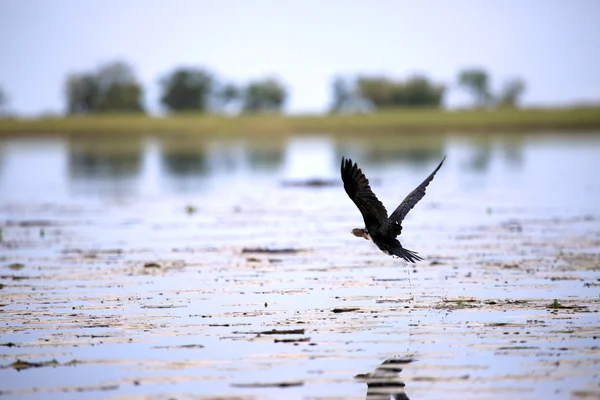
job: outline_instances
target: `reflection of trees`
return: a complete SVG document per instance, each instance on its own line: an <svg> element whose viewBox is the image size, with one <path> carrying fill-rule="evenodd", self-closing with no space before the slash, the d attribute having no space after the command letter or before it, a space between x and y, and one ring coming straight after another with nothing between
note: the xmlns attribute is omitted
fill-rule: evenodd
<svg viewBox="0 0 600 400"><path fill-rule="evenodd" d="M134 190L133 181L138 178L141 170L142 150L142 142L140 138L117 139L96 139L77 138L69 140L69 148L68 169L71 182L76 192L105 192L113 194L129 194Z"/></svg>
<svg viewBox="0 0 600 400"><path fill-rule="evenodd" d="M264 142L258 141L249 142L247 147L249 167L252 170L266 170L273 171L279 169L283 162L283 143L280 140L276 141Z"/></svg>
<svg viewBox="0 0 600 400"><path fill-rule="evenodd" d="M472 138L473 152L469 157L465 165L466 169L478 172L484 172L488 170L492 159L493 153L495 147L499 148L507 164L512 167L521 168L523 161L523 153L524 135L518 135L498 136L490 135L480 136Z"/></svg>
<svg viewBox="0 0 600 400"><path fill-rule="evenodd" d="M490 163L491 159L492 147L492 143L488 140L476 142L474 151L471 157L467 161L466 165L467 169L472 170L478 172L484 172L488 170Z"/></svg>
<svg viewBox="0 0 600 400"><path fill-rule="evenodd" d="M173 141L165 139L161 144L161 159L165 172L172 177L183 178L218 173L231 173L240 169L259 170L275 170L281 165L283 157L283 142L270 140L236 141L228 140L207 142L203 139L186 138L182 140Z"/></svg>
<svg viewBox="0 0 600 400"><path fill-rule="evenodd" d="M208 168L207 161L206 141L202 138L190 137L181 137L179 138L163 138L160 143L160 158L164 171L169 175L176 177L183 177L196 176L205 174Z"/></svg>
<svg viewBox="0 0 600 400"><path fill-rule="evenodd" d="M161 170L164 174L165 182L170 188L176 192L195 192L204 189L203 181L208 173L209 167L208 152L205 139L196 137L184 137L174 138L162 138L160 145L160 158Z"/></svg>
<svg viewBox="0 0 600 400"><path fill-rule="evenodd" d="M376 368L374 372L370 373L356 375L353 379L366 383L367 387L366 400L387 400L391 399L396 400L408 400L409 398L404 391L405 384L398 375L402 371L404 366L414 361L412 358L392 358L384 361Z"/></svg>
<svg viewBox="0 0 600 400"><path fill-rule="evenodd" d="M4 153L5 151L4 146L2 142L0 142L0 177L1 177L3 169L4 169Z"/></svg>
<svg viewBox="0 0 600 400"><path fill-rule="evenodd" d="M161 159L167 173L176 176L190 176L201 175L206 172L206 158L202 149L196 149L192 150L186 150L174 152L161 153Z"/></svg>
<svg viewBox="0 0 600 400"><path fill-rule="evenodd" d="M378 165L401 161L414 165L426 165L432 162L441 160L444 154L445 137L438 135L432 135L416 137L412 135L392 136L383 135L373 138L366 138L362 137L349 140L345 139L339 141L337 147L338 151L337 158L341 158L342 155L355 154L359 155L361 164L367 164Z"/></svg>
<svg viewBox="0 0 600 400"><path fill-rule="evenodd" d="M442 148L433 148L391 149L393 148L387 149L379 148L381 149L375 149L369 152L365 158L365 161L371 163L394 161L404 161L414 165L426 165L433 161L440 160L443 156Z"/></svg>
<svg viewBox="0 0 600 400"><path fill-rule="evenodd" d="M523 137L519 136L510 140L508 140L502 144L502 148L504 157L508 165L516 169L521 169L523 165L524 158L523 151Z"/></svg>

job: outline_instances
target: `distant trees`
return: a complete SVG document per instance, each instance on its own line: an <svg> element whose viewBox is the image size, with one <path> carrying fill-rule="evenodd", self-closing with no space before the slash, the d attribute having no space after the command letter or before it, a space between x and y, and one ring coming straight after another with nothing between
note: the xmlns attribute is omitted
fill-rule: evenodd
<svg viewBox="0 0 600 400"><path fill-rule="evenodd" d="M517 107L526 88L526 84L522 79L515 78L506 82L497 100L497 105L501 107Z"/></svg>
<svg viewBox="0 0 600 400"><path fill-rule="evenodd" d="M216 101L219 109L223 111L227 109L230 105L234 105L239 102L242 96L242 89L238 87L233 83L229 82L230 83L221 84L217 90Z"/></svg>
<svg viewBox="0 0 600 400"><path fill-rule="evenodd" d="M331 112L335 113L343 111L347 109L353 108L353 104L356 99L356 92L354 86L354 82L341 76L337 76L333 78L331 85L332 99L332 103L330 108Z"/></svg>
<svg viewBox="0 0 600 400"><path fill-rule="evenodd" d="M67 104L67 114L85 114L103 112L143 112L144 109L142 105L143 88L137 79L131 66L123 62L118 61L101 65L96 71L72 74L68 76L65 85Z"/></svg>
<svg viewBox="0 0 600 400"><path fill-rule="evenodd" d="M162 91L161 102L170 112L191 111L207 112L212 111L221 112L233 107L247 113L253 113L269 111L281 111L287 98L287 91L283 84L274 78L266 78L254 80L243 86L238 86L231 82L222 83L213 73L203 69L191 68L177 68L161 80Z"/></svg>
<svg viewBox="0 0 600 400"><path fill-rule="evenodd" d="M358 94L362 97L370 100L378 107L404 107L408 108L421 107L440 107L445 89L443 85L434 84L424 77L420 76L415 76L404 81L373 77L358 77L357 82Z"/></svg>
<svg viewBox="0 0 600 400"><path fill-rule="evenodd" d="M162 88L161 103L169 110L173 112L186 111L206 111L209 106L214 86L214 77L209 71L197 68L178 68L163 78L161 82Z"/></svg>
<svg viewBox="0 0 600 400"><path fill-rule="evenodd" d="M176 67L160 79L160 104L169 112L239 112L244 113L281 112L289 96L288 89L282 81L273 77L262 77L240 84L223 79L206 67ZM330 109L331 113L350 112L366 112L374 109L397 108L438 108L442 106L447 87L422 75L416 75L403 79L397 79L382 75L362 75L352 76L335 76L331 82L331 101ZM93 70L69 74L65 82L66 109L68 114L84 114L108 112L143 112L143 88L130 65L121 60L104 64ZM458 86L472 96L475 107L517 107L526 89L525 82L517 78L506 81L498 93L492 93L490 75L483 68L471 67L458 72L457 79ZM0 113L6 101L6 96L0 88Z"/></svg>
<svg viewBox="0 0 600 400"><path fill-rule="evenodd" d="M281 111L282 108L287 98L287 91L284 85L275 78L265 78L252 81L243 89L243 101L242 108L243 112L251 113L269 111L274 112Z"/></svg>
<svg viewBox="0 0 600 400"><path fill-rule="evenodd" d="M331 107L331 112L338 112L350 109L365 108L369 105L376 108L405 108L428 107L436 108L441 106L445 90L444 85L434 83L422 76L414 76L404 80L396 80L383 76L363 76L352 79L335 77L332 82L332 93L333 101Z"/></svg>
<svg viewBox="0 0 600 400"><path fill-rule="evenodd" d="M475 98L475 105L478 107L485 107L491 104L492 98L489 85L490 85L490 81L488 73L484 70L479 68L471 68L460 71L458 77L458 84Z"/></svg>
<svg viewBox="0 0 600 400"><path fill-rule="evenodd" d="M5 112L5 108L8 102L8 98L4 91L2 87L0 87L0 116L2 116Z"/></svg>
<svg viewBox="0 0 600 400"><path fill-rule="evenodd" d="M84 114L98 111L97 105L99 101L99 86L93 74L72 74L67 77L66 84L67 110L67 114Z"/></svg>
<svg viewBox="0 0 600 400"><path fill-rule="evenodd" d="M469 68L459 72L458 77L458 85L472 95L474 99L474 103L476 107L488 107L492 106L503 107L517 107L520 100L526 88L525 82L517 78L512 79L506 82L500 92L495 96L490 89L490 78L488 73L484 70L480 68Z"/></svg>

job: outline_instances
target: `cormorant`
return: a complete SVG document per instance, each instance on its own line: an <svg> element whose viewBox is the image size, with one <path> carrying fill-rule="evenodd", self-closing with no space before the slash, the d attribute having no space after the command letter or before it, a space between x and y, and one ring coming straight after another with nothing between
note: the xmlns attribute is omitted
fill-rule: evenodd
<svg viewBox="0 0 600 400"><path fill-rule="evenodd" d="M349 197L356 205L363 217L365 225L364 229L353 229L352 233L356 236L370 240L387 255L396 256L409 262L422 261L421 257L415 252L402 247L401 243L396 239L402 231L402 222L410 210L424 197L426 188L442 165L446 157L445 156L435 170L416 188L408 195L389 217L386 209L370 188L368 180L356 163L342 157L341 168L341 175L345 190Z"/></svg>

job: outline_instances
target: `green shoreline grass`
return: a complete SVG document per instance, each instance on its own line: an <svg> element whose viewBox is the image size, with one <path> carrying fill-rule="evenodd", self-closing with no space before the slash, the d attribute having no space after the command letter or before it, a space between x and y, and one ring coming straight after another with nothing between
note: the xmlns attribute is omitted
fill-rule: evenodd
<svg viewBox="0 0 600 400"><path fill-rule="evenodd" d="M361 115L320 115L302 116L278 115L243 115L234 117L200 114L183 114L161 117L114 114L79 117L60 117L32 119L0 119L0 135L59 133L63 134L94 133L102 134L119 133L141 134L156 133L214 135L258 134L279 135L298 133L365 133L392 132L396 133L485 132L507 132L557 130L600 130L600 107L573 107L575 108L479 110L447 111L435 110L391 110Z"/></svg>

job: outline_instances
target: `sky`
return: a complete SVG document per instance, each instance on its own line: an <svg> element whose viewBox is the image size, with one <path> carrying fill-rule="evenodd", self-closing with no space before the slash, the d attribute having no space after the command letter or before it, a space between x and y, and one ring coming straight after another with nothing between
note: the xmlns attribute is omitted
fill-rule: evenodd
<svg viewBox="0 0 600 400"><path fill-rule="evenodd" d="M92 70L102 63L118 60L128 61L145 87L145 105L152 111L159 111L159 79L177 66L208 67L221 77L239 83L269 75L278 76L291 92L285 110L292 113L324 112L330 103L330 82L335 74L353 75L359 73L384 74L401 80L419 72L448 85L447 107L466 105L471 98L456 85L457 71L469 67L482 67L490 73L493 88L498 89L507 78L520 77L528 85L523 100L524 105L547 106L600 101L600 0L458 0L452 1L356 0L221 0L217 1L79 0L0 0L0 86L8 97L10 111L22 115L34 115L64 112L64 83L66 74Z"/></svg>

